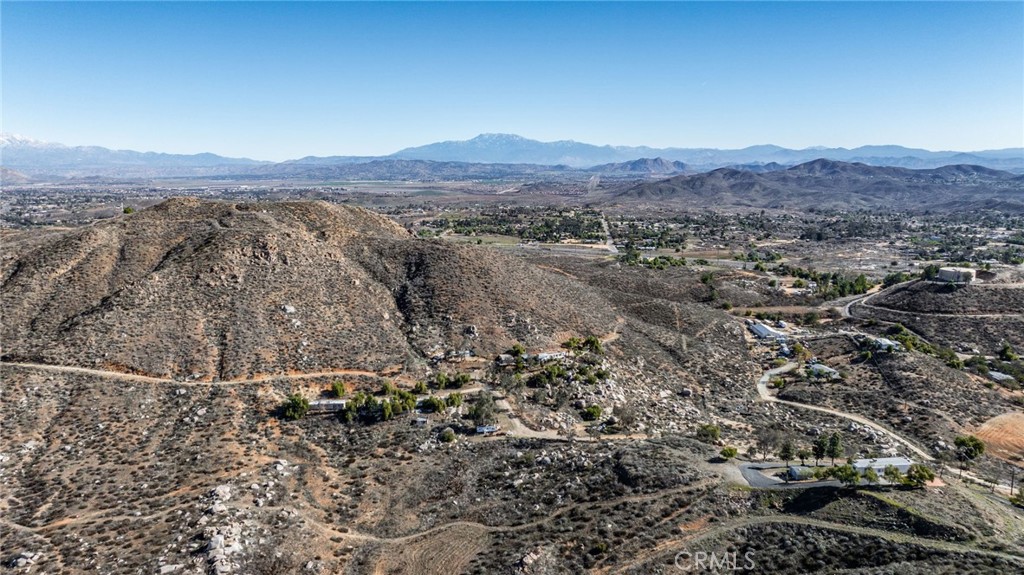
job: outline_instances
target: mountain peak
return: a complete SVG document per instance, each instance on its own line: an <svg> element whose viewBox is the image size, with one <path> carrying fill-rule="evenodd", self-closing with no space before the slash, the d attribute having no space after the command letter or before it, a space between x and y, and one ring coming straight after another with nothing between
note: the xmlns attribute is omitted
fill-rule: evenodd
<svg viewBox="0 0 1024 575"><path fill-rule="evenodd" d="M18 134L8 133L0 133L0 147L15 147L38 148L63 148L66 147L62 144L32 139Z"/></svg>

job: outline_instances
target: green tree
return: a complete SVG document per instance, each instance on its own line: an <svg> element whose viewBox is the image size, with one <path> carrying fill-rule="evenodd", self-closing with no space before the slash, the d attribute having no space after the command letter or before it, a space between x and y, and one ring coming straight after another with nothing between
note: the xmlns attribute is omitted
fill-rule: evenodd
<svg viewBox="0 0 1024 575"><path fill-rule="evenodd" d="M1012 347L1008 342L1004 342L998 354L1001 360L1008 362L1015 361L1019 359L1019 355L1014 351Z"/></svg>
<svg viewBox="0 0 1024 575"><path fill-rule="evenodd" d="M331 385L332 392L335 397L340 398L344 396L346 392L345 387L343 382L339 380L335 380Z"/></svg>
<svg viewBox="0 0 1024 575"><path fill-rule="evenodd" d="M421 404L426 410L433 412L442 412L447 406L445 400L434 395L423 400Z"/></svg>
<svg viewBox="0 0 1024 575"><path fill-rule="evenodd" d="M904 479L902 474L899 469L892 465L887 465L883 471L883 478L889 483L893 485L898 485L902 484Z"/></svg>
<svg viewBox="0 0 1024 575"><path fill-rule="evenodd" d="M791 440L787 439L783 441L778 453L779 458L783 460L784 464L788 467L790 462L796 455L796 450Z"/></svg>
<svg viewBox="0 0 1024 575"><path fill-rule="evenodd" d="M962 479L962 471L985 452L985 444L979 439L971 434L965 436L959 436L955 438L955 444L957 453L957 457L960 462L960 476Z"/></svg>
<svg viewBox="0 0 1024 575"><path fill-rule="evenodd" d="M593 335L589 335L584 341L583 345L591 352L598 355L603 355L603 349L601 341L597 336Z"/></svg>
<svg viewBox="0 0 1024 575"><path fill-rule="evenodd" d="M456 435L454 431L451 427L446 427L441 433L439 438L442 442L446 443L450 443L456 441Z"/></svg>
<svg viewBox="0 0 1024 575"><path fill-rule="evenodd" d="M782 442L782 437L778 430L762 427L757 432L755 439L758 449L764 460L771 454L778 449Z"/></svg>
<svg viewBox="0 0 1024 575"><path fill-rule="evenodd" d="M123 209L123 213L129 215L135 213L135 209L134 208L129 206L125 206Z"/></svg>
<svg viewBox="0 0 1024 575"><path fill-rule="evenodd" d="M733 458L737 456L738 451L735 447L727 446L720 451L720 456L724 459L728 460Z"/></svg>
<svg viewBox="0 0 1024 575"><path fill-rule="evenodd" d="M486 391L482 391L477 397L470 412L470 417L477 426L482 425L491 424L496 421L495 414L495 403L492 395Z"/></svg>
<svg viewBox="0 0 1024 575"><path fill-rule="evenodd" d="M844 449L841 436L839 432L832 432L828 438L828 446L826 455L830 457L832 466L835 466L835 458L842 457L844 453Z"/></svg>
<svg viewBox="0 0 1024 575"><path fill-rule="evenodd" d="M821 435L817 437L812 445L812 453L814 457L816 468L818 465L819 460L825 457L828 453L829 441L829 436Z"/></svg>
<svg viewBox="0 0 1024 575"><path fill-rule="evenodd" d="M860 480L860 475L852 465L846 464L837 467L833 467L830 471L830 475L847 487L853 487L859 484Z"/></svg>
<svg viewBox="0 0 1024 575"><path fill-rule="evenodd" d="M516 343L512 347L509 351L510 355L517 358L522 357L526 351L523 345Z"/></svg>
<svg viewBox="0 0 1024 575"><path fill-rule="evenodd" d="M594 404L587 407L583 410L581 416L584 420L589 421L593 421L599 419L601 416L602 410L599 405Z"/></svg>
<svg viewBox="0 0 1024 575"><path fill-rule="evenodd" d="M909 467L904 480L904 485L916 488L923 488L929 482L935 480L935 473L928 467L921 464L913 464Z"/></svg>
<svg viewBox="0 0 1024 575"><path fill-rule="evenodd" d="M447 398L447 405L450 407L460 407L463 403L463 394L456 392L451 394Z"/></svg>
<svg viewBox="0 0 1024 575"><path fill-rule="evenodd" d="M805 465L805 460L813 456L813 452L805 447L800 447L796 453L796 457L800 459L801 466Z"/></svg>
<svg viewBox="0 0 1024 575"><path fill-rule="evenodd" d="M696 438L701 441L707 443L713 443L719 440L721 436L720 428L716 425L712 424L704 424L699 427L696 434Z"/></svg>
<svg viewBox="0 0 1024 575"><path fill-rule="evenodd" d="M871 485L875 485L879 483L880 477L873 467L869 467L865 469L862 475L864 479L867 483Z"/></svg>
<svg viewBox="0 0 1024 575"><path fill-rule="evenodd" d="M413 391L417 394L427 394L427 384L423 381L417 381L414 386Z"/></svg>
<svg viewBox="0 0 1024 575"><path fill-rule="evenodd" d="M288 397L283 406L283 414L286 419L293 420L297 420L303 418L309 410L309 401L300 394L296 393Z"/></svg>

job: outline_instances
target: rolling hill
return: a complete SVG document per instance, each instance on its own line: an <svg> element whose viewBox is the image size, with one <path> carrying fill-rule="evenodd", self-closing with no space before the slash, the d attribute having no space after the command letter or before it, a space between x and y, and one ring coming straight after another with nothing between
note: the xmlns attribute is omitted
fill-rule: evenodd
<svg viewBox="0 0 1024 575"><path fill-rule="evenodd" d="M918 209L951 209L996 202L1016 210L1024 209L1024 183L1019 176L978 166L960 165L924 170L877 166L818 159L783 170L759 173L729 168L723 168L695 175L682 175L654 182L641 183L615 193L615 199L622 201L634 200L680 202L701 206L741 206L763 208L790 208L812 206L846 209L869 208Z"/></svg>
<svg viewBox="0 0 1024 575"><path fill-rule="evenodd" d="M318 203L229 204L174 199L129 217L53 235L23 237L7 243L2 266L4 360L94 366L152 376L217 380L352 367L379 370L410 357L422 359L453 349L469 349L482 356L497 354L519 340L536 346L558 346L553 334L566 332L597 333L615 322L599 298L564 278L513 260L443 243L415 239L393 222L364 210Z"/></svg>

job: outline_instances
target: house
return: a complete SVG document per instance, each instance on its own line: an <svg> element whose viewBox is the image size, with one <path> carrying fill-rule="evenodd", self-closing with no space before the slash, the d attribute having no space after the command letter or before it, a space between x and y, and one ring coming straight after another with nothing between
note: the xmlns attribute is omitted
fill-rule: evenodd
<svg viewBox="0 0 1024 575"><path fill-rule="evenodd" d="M312 412L335 412L344 410L348 400L340 399L325 399L323 400L315 400L309 402L309 410Z"/></svg>
<svg viewBox="0 0 1024 575"><path fill-rule="evenodd" d="M853 462L854 469L861 475L869 468L873 469L880 476L882 476L886 467L893 466L902 473L906 473L914 462L908 458L902 457L884 457L886 458L866 459L858 459Z"/></svg>
<svg viewBox="0 0 1024 575"><path fill-rule="evenodd" d="M1001 384L1008 384L1015 381L1015 377L1011 375L1004 373L992 370L988 371L988 377L994 381Z"/></svg>
<svg viewBox="0 0 1024 575"><path fill-rule="evenodd" d="M752 333L757 337L761 339L777 338L785 338L786 335L774 329L769 326L759 322L754 322L748 326Z"/></svg>
<svg viewBox="0 0 1024 575"><path fill-rule="evenodd" d="M790 465L788 471L789 480L797 480L795 481L811 479L814 477L814 468L800 465Z"/></svg>
<svg viewBox="0 0 1024 575"><path fill-rule="evenodd" d="M828 379L837 379L841 377L838 371L822 364L816 363L808 365L808 370L813 377L816 377Z"/></svg>
<svg viewBox="0 0 1024 575"><path fill-rule="evenodd" d="M476 427L476 434L488 434L497 432L501 427L497 425L481 425Z"/></svg>
<svg viewBox="0 0 1024 575"><path fill-rule="evenodd" d="M555 352L551 353L538 353L535 358L540 362L545 362L562 359L566 357L566 352Z"/></svg>
<svg viewBox="0 0 1024 575"><path fill-rule="evenodd" d="M422 416L417 416L413 421L413 425L416 427L425 427L429 422L429 418Z"/></svg>
<svg viewBox="0 0 1024 575"><path fill-rule="evenodd" d="M888 351L893 352L898 351L902 351L902 345L898 342L885 338L876 338L873 343L876 349L882 351Z"/></svg>
<svg viewBox="0 0 1024 575"><path fill-rule="evenodd" d="M975 270L970 268L954 267L945 267L939 269L936 279L938 281L969 284L976 279Z"/></svg>
<svg viewBox="0 0 1024 575"><path fill-rule="evenodd" d="M504 367L514 365L516 362L516 358L510 354L501 354L497 357L496 361L499 366Z"/></svg>

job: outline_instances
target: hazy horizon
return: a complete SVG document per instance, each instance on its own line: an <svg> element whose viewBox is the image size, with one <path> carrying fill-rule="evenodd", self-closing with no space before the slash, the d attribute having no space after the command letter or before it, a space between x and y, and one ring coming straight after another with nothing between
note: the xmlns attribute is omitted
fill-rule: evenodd
<svg viewBox="0 0 1024 575"><path fill-rule="evenodd" d="M541 141L572 140L596 145L738 149L767 143L793 149L895 145L937 151L975 151L1024 147L1024 4L1016 2L966 3L537 3L366 4L360 3L3 3L3 131L45 141L167 153L200 153L278 161L312 155L387 155L407 147L472 138L481 133L510 133Z"/></svg>
<svg viewBox="0 0 1024 575"><path fill-rule="evenodd" d="M264 162L279 162L296 160L306 157L359 157L386 157L406 149L433 144L457 141L469 141L481 136L495 135L504 136L514 136L543 143L571 142L599 146L624 147L647 147L656 152L668 149L691 150L699 149L740 150L765 146L776 146L776 144L768 143L753 144L737 148L713 148L705 146L666 146L662 149L644 145L628 146L611 143L603 143L585 142L571 138L561 138L557 140L544 141L519 134L509 134L481 133L476 136L462 140L445 139L408 145L382 154L301 154L278 160L269 160L265 158L221 154L212 150L200 150L173 152L157 149L141 149L113 148L96 144L70 144L39 139L27 134L3 132L2 137L18 138L44 144L58 144L70 147L86 147L99 146L115 151L129 151L147 153L164 153L188 155L194 155L210 153L224 157L238 159L245 159ZM970 150L965 149L949 150L918 148L887 143L881 144L869 143L850 147L839 146L835 147L813 146L802 148L785 148L797 151L837 149L855 149L865 147L886 147L893 146L911 149L920 149L933 153L949 152L954 153L995 152L1010 150L1022 150L1023 146Z"/></svg>

